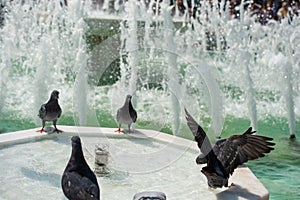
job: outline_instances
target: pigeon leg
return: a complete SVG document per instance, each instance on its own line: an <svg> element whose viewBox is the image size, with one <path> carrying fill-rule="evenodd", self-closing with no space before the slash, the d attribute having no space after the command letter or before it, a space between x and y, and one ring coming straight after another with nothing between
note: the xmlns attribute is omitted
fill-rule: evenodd
<svg viewBox="0 0 300 200"><path fill-rule="evenodd" d="M41 129L36 131L36 132L40 132L41 133L45 131L44 129L45 125L45 121L42 121L42 128Z"/></svg>
<svg viewBox="0 0 300 200"><path fill-rule="evenodd" d="M119 124L118 128L115 132L121 133L122 132L123 132L120 127L121 127L121 124Z"/></svg>
<svg viewBox="0 0 300 200"><path fill-rule="evenodd" d="M231 188L236 185L234 183L230 183L232 184L227 188Z"/></svg>
<svg viewBox="0 0 300 200"><path fill-rule="evenodd" d="M54 119L53 124L55 128L55 130L57 133L61 133L63 131L58 129L57 130L56 124L57 120L55 120Z"/></svg>
<svg viewBox="0 0 300 200"><path fill-rule="evenodd" d="M134 131L131 131L130 126L131 128L131 124L128 124L128 132L130 133Z"/></svg>
<svg viewBox="0 0 300 200"><path fill-rule="evenodd" d="M118 132L118 133L122 132L120 128L119 128L114 132Z"/></svg>

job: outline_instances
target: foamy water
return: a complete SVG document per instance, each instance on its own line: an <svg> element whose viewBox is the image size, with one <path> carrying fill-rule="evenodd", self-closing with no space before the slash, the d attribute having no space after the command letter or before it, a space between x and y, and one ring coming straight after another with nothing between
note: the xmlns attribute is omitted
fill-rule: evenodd
<svg viewBox="0 0 300 200"><path fill-rule="evenodd" d="M110 155L109 160L109 166L111 173L105 177L98 177L98 181L101 189L101 199L132 199L135 193L147 190L155 190L164 192L168 199L203 199L210 199L216 196L212 190L207 190L206 178L199 172L200 168L194 162L197 152L168 145L154 140L133 138L129 139L121 138L117 139L101 137L81 137L83 145L84 153L86 159L91 168L93 168L94 159L93 155L95 144L105 144L109 146ZM50 139L9 146L0 149L1 170L0 179L0 199L65 199L60 184L62 174L71 154L71 148L70 137L64 136L60 136Z"/></svg>
<svg viewBox="0 0 300 200"><path fill-rule="evenodd" d="M266 26L261 26L245 12L240 21L230 19L227 9L220 13L215 9L209 11L209 21L203 9L197 20L191 19L191 23L172 23L179 20L169 17L168 7L163 1L161 5L162 13L154 15L151 9L147 10L142 2L125 4L122 12L111 14L91 8L91 0L83 3L79 0L69 2L69 7L64 7L56 2L42 2L38 4L26 0L23 4L16 2L9 3L7 17L1 32L0 46L2 50L1 57L0 110L4 113L12 113L22 118L27 118L39 126L40 122L36 115L41 104L46 102L52 90L57 88L61 93L60 101L64 114L74 116L77 125L86 125L93 116L89 116L91 109L106 110L114 117L116 108L120 107L128 93L135 95L134 105L139 109L139 119L146 120L150 119L167 124L176 135L179 131L180 116L183 107L187 107L195 117L201 113L201 117L210 118L210 131L218 135L222 132L223 117L230 115L236 117L249 118L252 126L257 127L257 122L270 116L288 119L291 131L295 133L295 121L300 115L298 105L294 103L299 97L299 41L299 17L290 22L271 23ZM120 74L109 78L118 80L113 84L105 87L97 86L89 78L99 80L111 63L119 60ZM90 28L106 35L115 28L116 36L109 35L91 48L85 42L85 37ZM207 49L208 39L206 33L216 34L210 39L216 43L212 52ZM94 27L89 27L84 20L94 18ZM100 30L107 21L114 21L114 26L104 26L106 30ZM168 117L162 116L157 105L162 107ZM106 61L92 63L94 57ZM153 109L148 112L149 101ZM281 37L286 33L292 37Z"/></svg>

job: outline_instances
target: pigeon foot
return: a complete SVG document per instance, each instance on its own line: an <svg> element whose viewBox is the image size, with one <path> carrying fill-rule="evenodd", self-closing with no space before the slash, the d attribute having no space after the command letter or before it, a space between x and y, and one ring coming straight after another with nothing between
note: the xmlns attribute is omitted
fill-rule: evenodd
<svg viewBox="0 0 300 200"><path fill-rule="evenodd" d="M124 133L124 131L119 128L114 132L122 133L120 132Z"/></svg>
<svg viewBox="0 0 300 200"><path fill-rule="evenodd" d="M128 130L128 133L134 133L134 130Z"/></svg>
<svg viewBox="0 0 300 200"><path fill-rule="evenodd" d="M37 132L41 132L39 133L45 132L44 128L41 129L36 131Z"/></svg>
<svg viewBox="0 0 300 200"><path fill-rule="evenodd" d="M234 182L233 184L232 182L231 185L227 188L231 188L235 186Z"/></svg>
<svg viewBox="0 0 300 200"><path fill-rule="evenodd" d="M56 134L63 132L63 131L56 128L55 131L56 132L58 133Z"/></svg>

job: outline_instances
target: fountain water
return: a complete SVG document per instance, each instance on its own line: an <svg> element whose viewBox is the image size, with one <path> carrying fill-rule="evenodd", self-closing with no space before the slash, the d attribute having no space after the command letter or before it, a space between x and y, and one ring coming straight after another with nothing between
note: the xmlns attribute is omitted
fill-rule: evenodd
<svg viewBox="0 0 300 200"><path fill-rule="evenodd" d="M126 10L129 14L127 24L128 22L128 32L126 46L126 52L128 52L128 65L130 73L129 83L129 88L128 93L132 94L136 91L137 87L137 56L138 48L137 27L137 12L138 12L136 3L132 1L128 1L128 6Z"/></svg>
<svg viewBox="0 0 300 200"><path fill-rule="evenodd" d="M9 56L6 56L6 51L4 51L4 44L1 49L3 56L2 54L2 58L4 58L2 61L0 69L1 76L0 83L0 115L2 110L2 109L4 106L6 94L7 89L6 87L6 83L8 78L8 74L9 68L11 65L9 59L5 59L6 58Z"/></svg>
<svg viewBox="0 0 300 200"><path fill-rule="evenodd" d="M195 19L188 19L188 12L181 17L177 12L172 19L169 14L173 8L168 7L168 1L154 4L154 0L147 4L142 1L128 1L120 6L116 0L115 6L118 10L113 13L111 1L105 1L103 8L111 8L104 10L97 10L92 0L73 0L68 2L68 7L64 6L58 1L8 1L4 24L0 30L0 46L1 50L0 67L0 120L8 116L37 123L40 125L37 115L39 107L49 96L49 91L56 89L61 91L60 101L63 111L63 117L70 115L77 125L115 126L113 119L117 109L122 104L127 93L133 93L134 106L138 112L138 128L162 130L181 136L192 137L186 133L184 115L181 111L186 107L193 116L200 118L200 123L218 136L224 127L223 122L229 118L237 121L237 126L249 118L254 129L261 129L257 122L264 122L268 125L266 129L272 138L275 131L280 132L278 141L285 149L285 155L267 164L274 167L275 176L278 177L278 170L287 168L280 166L291 162L290 156L299 155L294 149L298 148L295 143L286 143L281 138L289 131L283 128L288 123L291 137L296 134L300 110L298 103L300 99L299 63L300 41L300 19L296 15L293 21L284 20L280 23L271 21L265 26L259 25L241 6L240 19L231 19L229 12L229 5L222 1L220 5L223 9L219 10L216 2L211 8L210 1L204 1L198 11ZM237 132L239 128L234 126L230 131ZM96 40L85 43L90 37ZM281 160L286 156L290 161ZM269 126L276 126L270 131ZM112 71L116 73L106 73Z"/></svg>
<svg viewBox="0 0 300 200"><path fill-rule="evenodd" d="M181 19L170 17L171 10L168 0L156 5L159 12L152 12L152 1L147 5L142 1L135 2L129 1L119 7L117 19L121 19L119 25L121 36L114 35L103 40L98 46L107 45L109 40L119 39L122 43L109 44L120 52L111 57L112 61L105 61L107 66L86 62L93 56L97 56L99 52L87 48L84 40L87 30L83 20L90 17L111 18L104 11L98 12L90 9L92 2L71 1L66 8L59 3L49 2L32 3L30 0L22 3L12 2L7 5L9 11L6 15L5 24L1 30L1 105L2 112L15 112L22 110L21 115L36 121L36 112L32 112L33 107L37 108L46 99L51 88L59 88L62 92L62 102L64 113L76 113L80 125L89 124L88 110L97 109L105 109L115 116L115 110L122 102L127 92L136 94L135 106L139 111L141 120L154 119L171 127L174 134L179 134L182 106L189 106L194 101L198 102L191 110L204 112L204 116L211 118L211 127L213 132L219 135L222 129L223 117L230 115L236 117L250 118L252 127L257 130L257 121L269 116L288 118L291 136L295 133L295 118L299 116L295 111L294 99L298 99L298 80L292 78L299 74L299 62L295 57L300 47L294 43L300 39L296 32L300 22L295 19L288 25L275 23L262 27L247 15L246 11L241 10L240 21L230 19L227 5L222 1L221 6L227 8L216 15L217 9L216 4L210 9L210 5L205 3L199 10L198 16L188 23ZM103 73L115 59L119 59L120 77L112 77L118 81L102 95L114 100L91 106L89 97L98 98L90 94L97 90L103 91L95 85L91 85L87 75L95 73L90 69L101 68ZM151 113L145 105L151 102L161 104L165 114L155 112ZM282 31L287 31L294 37L290 40L280 36ZM282 84L274 80L277 75L287 77L282 79ZM187 73L191 66L196 67L195 74ZM187 81L198 80L200 84L191 84ZM117 93L123 95L122 98L112 98ZM278 63L271 60L279 54ZM207 49L215 50L211 54ZM23 99L28 99L25 106ZM287 91L281 85L286 85ZM173 117L166 117L169 113ZM17 92L14 87L20 88ZM285 65L286 60L291 60ZM98 74L98 79L103 74Z"/></svg>
<svg viewBox="0 0 300 200"><path fill-rule="evenodd" d="M76 55L75 64L74 69L79 69L76 76L77 77L75 82L74 97L74 110L76 110L78 114L79 118L79 125L83 126L86 125L87 121L87 93L86 95L87 89L87 77L86 72L87 58L85 46L85 41L83 41L84 28L84 22L82 18L81 17L79 25L80 35L79 33L78 51Z"/></svg>
<svg viewBox="0 0 300 200"><path fill-rule="evenodd" d="M73 86L77 71L84 73L86 59L85 42L82 42L85 30L84 29L83 18L84 8L81 4L81 1L75 1L70 4L68 8L61 6L59 2L45 2L35 3L31 1L13 1L6 4L8 12L5 16L5 24L1 31L1 46L4 51L1 56L1 66L5 66L3 75L8 73L6 85L1 85L7 87L1 93L7 97L1 107L7 113L13 114L21 110L22 111L18 116L29 118L35 122L38 108L49 97L49 90L56 89L61 90L62 102L72 102ZM83 88L84 75L82 75L78 85ZM72 108L72 104L66 103L67 107L63 108L66 112ZM5 76L1 76L1 82L5 82ZM32 108L36 108L36 112L32 111ZM71 93L67 92L70 89Z"/></svg>
<svg viewBox="0 0 300 200"><path fill-rule="evenodd" d="M178 135L179 128L180 122L179 115L180 117L180 110L179 101L181 98L181 94L179 80L178 68L177 57L177 48L174 40L173 33L173 29L174 29L170 11L169 6L170 2L171 1L168 0L164 1L161 7L162 11L163 19L163 23L165 47L163 50L165 52L167 61L168 68L167 70L168 80L167 86L168 84L168 90L171 91L171 101L173 113L172 115L173 121L172 126L173 124L172 129L175 135Z"/></svg>
<svg viewBox="0 0 300 200"><path fill-rule="evenodd" d="M253 86L253 82L251 77L251 73L249 67L250 64L249 59L250 58L249 54L247 54L243 56L243 52L241 57L244 61L246 78L247 90L246 89L247 97L247 101L249 116L250 114L251 125L256 132L258 130L257 123L257 111L255 97L255 92Z"/></svg>

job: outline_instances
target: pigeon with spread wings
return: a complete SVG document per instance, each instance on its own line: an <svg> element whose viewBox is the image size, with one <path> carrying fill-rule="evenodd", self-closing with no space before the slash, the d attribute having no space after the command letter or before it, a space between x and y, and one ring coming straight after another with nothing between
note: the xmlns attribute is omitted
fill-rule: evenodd
<svg viewBox="0 0 300 200"><path fill-rule="evenodd" d="M226 139L222 139L217 141L213 148L205 132L201 127L192 117L185 109L187 123L194 136L195 139L202 153L196 159L196 164L208 164L200 170L207 178L209 186L213 188L222 187L228 187L228 180L229 176L233 174L234 170L240 165L250 160L259 159L257 158L263 157L274 149L273 147L276 143L271 142L273 139L269 137L254 135L251 127L244 133L241 135L234 135Z"/></svg>

